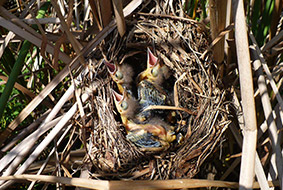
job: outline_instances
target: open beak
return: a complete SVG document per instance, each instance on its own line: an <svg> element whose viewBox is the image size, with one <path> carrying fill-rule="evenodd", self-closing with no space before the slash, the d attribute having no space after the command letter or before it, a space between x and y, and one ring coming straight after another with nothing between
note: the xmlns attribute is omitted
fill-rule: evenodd
<svg viewBox="0 0 283 190"><path fill-rule="evenodd" d="M153 54L149 48L147 48L147 67L149 68L153 67L157 64L158 58L155 56Z"/></svg>
<svg viewBox="0 0 283 190"><path fill-rule="evenodd" d="M116 71L116 65L106 61L104 61L104 63L107 67L108 70L110 74L114 74Z"/></svg>
<svg viewBox="0 0 283 190"><path fill-rule="evenodd" d="M115 101L116 102L118 103L122 101L124 96L116 92L115 90L111 89L111 91Z"/></svg>

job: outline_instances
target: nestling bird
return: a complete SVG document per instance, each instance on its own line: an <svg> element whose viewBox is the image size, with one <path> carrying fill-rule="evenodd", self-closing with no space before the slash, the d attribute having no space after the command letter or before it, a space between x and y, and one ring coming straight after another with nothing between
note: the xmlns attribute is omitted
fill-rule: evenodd
<svg viewBox="0 0 283 190"><path fill-rule="evenodd" d="M170 77L170 73L168 67L165 65L161 65L161 64L157 57L153 55L149 48L147 50L147 66L146 70L139 74L138 77L137 85L138 89L138 97L140 101L141 104L148 104L144 106L153 105L169 105L171 104L170 99L166 90L161 85L164 81Z"/></svg>
<svg viewBox="0 0 283 190"><path fill-rule="evenodd" d="M117 83L118 89L120 93L123 93L124 89L131 90L133 87L133 82L134 82L133 78L134 72L132 67L127 64L120 65L111 63L106 61L104 61L104 63L107 67L109 73L113 80Z"/></svg>
<svg viewBox="0 0 283 190"><path fill-rule="evenodd" d="M150 105L171 105L171 101L169 97L167 92L162 88L153 84L147 80L142 80L138 85L138 93L139 103L142 104L142 107L146 107Z"/></svg>
<svg viewBox="0 0 283 190"><path fill-rule="evenodd" d="M114 97L114 102L118 112L120 113L121 118L122 122L125 126L127 131L131 130L131 128L128 128L129 124L129 123L133 123L134 120L136 123L140 123L139 122L136 117L136 113L137 115L139 111L140 113L140 108L139 104L137 100L131 96L130 96L126 90L123 90L123 95L119 93L112 89L111 89L113 97Z"/></svg>
<svg viewBox="0 0 283 190"><path fill-rule="evenodd" d="M153 110L143 111L145 109L149 106L154 105L172 105L170 98L166 92L161 88L158 87L160 86L155 86L147 80L142 80L138 85L138 98L139 102L142 112L141 111L138 115L141 121L142 120L146 120L157 115L161 116L159 117L164 117L167 112L168 111L160 110Z"/></svg>
<svg viewBox="0 0 283 190"><path fill-rule="evenodd" d="M168 67L165 65L161 65L161 64L157 57L153 55L149 48L147 50L147 66L146 70L139 74L137 83L138 95L139 102L142 108L144 109L151 105L172 105L172 98L169 94L166 89L164 89L162 84L170 77L170 73ZM149 111L141 112L139 115L145 120L153 116L154 115L161 115L161 117L163 117L165 112L167 115L169 111L159 110L151 110Z"/></svg>
<svg viewBox="0 0 283 190"><path fill-rule="evenodd" d="M117 109L121 116L122 121L126 129L127 133L127 138L138 146L148 151L158 151L166 149L171 145L168 144L176 139L174 132L174 127L172 127L161 119L157 117L148 119L146 122L141 122L137 116L140 111L138 101L133 98L129 96L125 90L124 91L123 95L120 94L112 90L113 95L115 104Z"/></svg>
<svg viewBox="0 0 283 190"><path fill-rule="evenodd" d="M147 80L155 85L157 85L161 86L164 81L169 78L171 74L169 69L166 65L162 64L158 58L151 52L149 48L147 48L147 66L146 70L139 74L138 79L138 83L143 80Z"/></svg>

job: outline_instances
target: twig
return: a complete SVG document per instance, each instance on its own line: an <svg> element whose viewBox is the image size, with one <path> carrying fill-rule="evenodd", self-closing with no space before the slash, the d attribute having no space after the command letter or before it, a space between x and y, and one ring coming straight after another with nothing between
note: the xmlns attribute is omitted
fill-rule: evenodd
<svg viewBox="0 0 283 190"><path fill-rule="evenodd" d="M262 50L264 52L268 50L274 46L276 44L283 38L283 31L282 31L274 37L268 42L266 44Z"/></svg>
<svg viewBox="0 0 283 190"><path fill-rule="evenodd" d="M206 49L204 53L202 53L202 54L200 58L200 59L204 59L205 55L210 51L211 51L212 48L224 37L225 37L225 35L233 30L234 26L233 22L232 24L228 26L220 32L216 38L214 39L210 45L207 50Z"/></svg>
<svg viewBox="0 0 283 190"><path fill-rule="evenodd" d="M148 16L154 17L167 18L174 20L177 20L191 23L200 24L200 23L195 20L187 18L175 16L162 14L157 14L147 13L143 13L142 12L138 13L139 15Z"/></svg>
<svg viewBox="0 0 283 190"><path fill-rule="evenodd" d="M154 105L150 105L152 106L149 106L145 109L142 111L146 111L156 109L170 110L174 110L183 111L191 115L197 115L197 113L195 112L193 112L185 108L170 106Z"/></svg>

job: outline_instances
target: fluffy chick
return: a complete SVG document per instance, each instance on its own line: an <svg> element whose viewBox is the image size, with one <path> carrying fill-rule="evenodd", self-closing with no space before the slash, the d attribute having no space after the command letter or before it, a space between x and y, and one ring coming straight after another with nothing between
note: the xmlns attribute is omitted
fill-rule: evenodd
<svg viewBox="0 0 283 190"><path fill-rule="evenodd" d="M146 151L158 151L167 149L170 145L169 143L175 140L177 138L174 134L174 128L172 127L161 119L156 117L157 118L151 118L144 123L140 122L136 115L140 110L139 106L138 101L128 95L126 90L122 95L112 90L113 95L115 104L117 109L121 116L122 121L126 129L128 135L127 136L128 139Z"/></svg>
<svg viewBox="0 0 283 190"><path fill-rule="evenodd" d="M172 105L171 97L167 94L165 90L164 90L158 86L156 86L148 81L149 80L142 80L138 85L138 98L141 109L142 110L146 109L148 106L155 105ZM149 118L154 117L157 115L160 117L164 117L168 112L169 111L159 110L149 110L147 111L143 111L138 114L140 120L146 120Z"/></svg>
<svg viewBox="0 0 283 190"><path fill-rule="evenodd" d="M104 64L107 66L108 72L109 72L111 77L117 85L120 93L123 93L124 89L131 90L133 86L133 81L134 72L132 67L127 64L123 64L121 65L115 64L105 61L104 60Z"/></svg>
<svg viewBox="0 0 283 190"><path fill-rule="evenodd" d="M117 109L120 114L122 122L125 126L127 131L129 131L133 129L130 127L133 122L139 123L136 118L135 119L137 113L140 112L140 106L137 100L131 96L130 96L126 90L123 90L123 95L119 93L112 89L112 93L114 100L115 105Z"/></svg>
<svg viewBox="0 0 283 190"><path fill-rule="evenodd" d="M167 79L170 77L170 73L168 67L164 65L161 65L161 64L157 57L153 55L153 54L148 47L147 52L147 68L146 70L139 74L137 83L138 95L139 102L142 108L144 109L149 106L152 105L172 105L172 98L167 91L162 87L165 85L162 85L165 81ZM139 115L145 119L154 115L164 115L164 111L160 110L152 110L144 112L143 112Z"/></svg>
<svg viewBox="0 0 283 190"><path fill-rule="evenodd" d="M146 70L139 74L138 79L138 83L143 80L147 80L156 85L162 86L162 83L171 76L170 70L169 69L166 65L162 64L158 58L151 52L149 48L147 48L147 66Z"/></svg>

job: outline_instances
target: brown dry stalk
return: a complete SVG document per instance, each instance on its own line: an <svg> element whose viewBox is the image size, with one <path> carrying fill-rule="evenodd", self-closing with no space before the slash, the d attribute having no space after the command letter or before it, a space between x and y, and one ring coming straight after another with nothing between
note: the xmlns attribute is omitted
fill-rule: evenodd
<svg viewBox="0 0 283 190"><path fill-rule="evenodd" d="M0 177L1 180L20 180L37 181L35 180L42 181L52 183L59 183L74 186L92 189L103 190L130 190L134 189L139 190L150 189L152 190L165 189L169 190L170 189L197 188L206 187L218 187L238 189L239 185L237 182L220 181L214 180L190 179L166 180L156 180L152 181L148 180L128 181L117 181L97 180L78 178L73 178L61 177L42 175L30 175L26 174L24 175L18 175L14 176ZM272 187L278 186L278 182L277 181L273 182L269 182L269 186ZM252 187L255 188L259 188L258 182L253 182Z"/></svg>

